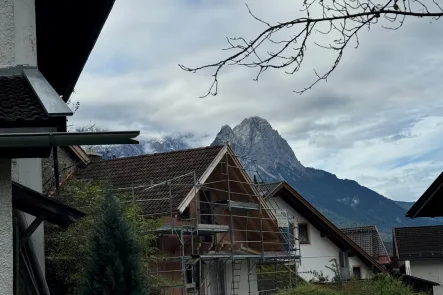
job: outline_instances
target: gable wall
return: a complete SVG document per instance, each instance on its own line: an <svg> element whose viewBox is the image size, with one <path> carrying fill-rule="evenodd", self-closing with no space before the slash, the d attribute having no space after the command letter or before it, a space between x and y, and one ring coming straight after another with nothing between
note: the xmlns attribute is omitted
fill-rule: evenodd
<svg viewBox="0 0 443 295"><path fill-rule="evenodd" d="M439 259L430 259L426 260L414 260L410 261L411 271L411 275L420 278L438 283L443 285L443 260Z"/></svg>
<svg viewBox="0 0 443 295"><path fill-rule="evenodd" d="M226 174L222 173L222 168L220 163L200 189L210 191L212 202L229 199L241 202L249 202L258 203L258 197L252 195L252 189L246 184L240 184L238 179L242 177L232 167L229 172L231 181L229 186L230 198L228 194L228 183ZM233 209L233 239L234 249L239 250L243 247L248 247L255 251L261 252L263 245L259 242L262 238L260 231L260 212L255 210L248 211ZM185 237L185 254L190 256L192 248L191 241L193 244L194 254L205 254L209 251L229 252L231 245L230 232L216 234L216 242L212 243L203 241L203 237ZM257 283L255 266L249 272L247 262L243 260L241 265L239 294L248 294L251 287L251 294L257 294ZM161 218L163 224L186 225L195 225L197 219L200 223L200 206L198 193L188 206L190 215L190 219L186 221L175 216L165 216ZM163 255L170 256L180 256L180 242L177 235L168 235L158 239L158 247ZM180 272L181 266L179 262L160 262L155 268L161 271L166 271L163 275L173 280L181 280ZM230 217L227 205L214 207L214 221L220 225L230 225ZM232 287L232 261L223 261L224 287L228 295ZM265 245L269 252L277 250L276 243L280 237L276 233L266 233L263 238L270 242ZM203 289L210 293L212 283L210 278L215 276L214 270L206 269L207 275ZM268 218L262 221L262 228L277 231L275 221L270 219L269 216L262 216ZM168 289L174 294L180 289ZM251 244L247 241L256 241Z"/></svg>
<svg viewBox="0 0 443 295"><path fill-rule="evenodd" d="M332 266L332 262L330 260L335 258L339 263L339 255L340 249L326 237L322 237L319 231L313 226L306 221L304 217L297 212L279 197L271 197L266 199L269 207L275 209L284 209L288 210L288 214L294 219L296 223L308 223L308 228L310 240L310 244L301 244L300 247L301 262L298 268L298 271L301 277L309 281L314 277L310 272L314 271L321 272L331 280L334 275L334 272L325 266ZM349 257L349 264L351 271L353 266L360 266L362 275L363 278L370 277L371 273L368 267L362 263L358 257ZM299 236L297 232L295 236ZM298 245L297 241L294 242Z"/></svg>

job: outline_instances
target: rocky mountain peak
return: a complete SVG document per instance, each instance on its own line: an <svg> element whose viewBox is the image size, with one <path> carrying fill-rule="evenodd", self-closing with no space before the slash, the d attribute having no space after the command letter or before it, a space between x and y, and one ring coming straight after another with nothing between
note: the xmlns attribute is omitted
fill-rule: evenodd
<svg viewBox="0 0 443 295"><path fill-rule="evenodd" d="M268 121L260 117L256 116L251 116L253 117L246 118L238 125L235 127L239 127L247 125L255 127L258 131L262 131L262 132L266 130L272 129L272 127Z"/></svg>
<svg viewBox="0 0 443 295"><path fill-rule="evenodd" d="M226 144L230 144L231 146L236 143L235 135L233 130L232 129L229 125L224 125L219 132L216 137L211 146L222 145Z"/></svg>
<svg viewBox="0 0 443 295"><path fill-rule="evenodd" d="M268 121L255 115L254 117L246 118L239 124L233 128L227 125L223 126L217 135L212 145L217 145L229 143L237 155L248 158L252 160L259 160L262 168L266 169L280 165L291 166L301 170L304 169L303 165L299 162L286 140L281 137L278 131L274 130Z"/></svg>

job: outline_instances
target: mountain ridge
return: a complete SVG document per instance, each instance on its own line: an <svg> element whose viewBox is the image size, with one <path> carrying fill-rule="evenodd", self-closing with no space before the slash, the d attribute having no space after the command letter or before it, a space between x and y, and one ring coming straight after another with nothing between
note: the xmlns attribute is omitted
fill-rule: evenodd
<svg viewBox="0 0 443 295"><path fill-rule="evenodd" d="M350 179L340 179L335 174L319 169L303 166L297 158L291 147L281 136L265 119L258 117L251 117L245 119L239 124L233 128L227 125L223 126L211 145L229 143L236 154L238 153L245 157L258 159L255 164L244 158L239 159L249 170L255 170L258 177L267 182L282 180L286 181L308 201L334 223L340 227L371 225L376 225L385 238L391 236L392 227L396 227L434 224L436 222L428 219L412 220L405 217L406 209L410 203L398 203Z"/></svg>
<svg viewBox="0 0 443 295"><path fill-rule="evenodd" d="M376 225L385 240L392 240L392 227L428 225L433 225L443 220L420 219L414 220L405 217L405 213L412 203L392 200L351 179L340 179L335 174L319 169L303 166L286 140L265 119L255 116L243 120L233 128L228 125L223 125L210 146L221 145L228 143L253 179L253 170L260 180L267 182L286 181L309 202L336 225L342 227ZM195 147L188 141L193 137L188 134L182 135L177 134L158 139L142 140L139 145L118 145L107 147L99 146L94 149L103 154L105 158L120 157L187 149Z"/></svg>

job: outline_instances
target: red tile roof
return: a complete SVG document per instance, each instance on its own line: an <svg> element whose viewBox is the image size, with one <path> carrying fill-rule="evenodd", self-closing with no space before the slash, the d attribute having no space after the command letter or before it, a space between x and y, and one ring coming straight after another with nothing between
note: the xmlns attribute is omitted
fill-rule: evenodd
<svg viewBox="0 0 443 295"><path fill-rule="evenodd" d="M174 212L190 191L194 185L194 170L196 179L198 180L217 156L222 150L224 146L215 146L162 153L132 157L128 157L101 161L93 162L85 168L77 170L76 176L80 178L101 181L107 181L114 189L119 188L135 188L127 190L128 193L133 193L140 204L145 214L164 215L170 214L171 207ZM151 181L155 184L152 188L146 188L150 185ZM164 182L171 180L171 185L164 184Z"/></svg>
<svg viewBox="0 0 443 295"><path fill-rule="evenodd" d="M390 263L390 258L382 239L375 225L371 225L373 226L368 226L348 228L339 229L343 232L364 250L381 264L386 264Z"/></svg>

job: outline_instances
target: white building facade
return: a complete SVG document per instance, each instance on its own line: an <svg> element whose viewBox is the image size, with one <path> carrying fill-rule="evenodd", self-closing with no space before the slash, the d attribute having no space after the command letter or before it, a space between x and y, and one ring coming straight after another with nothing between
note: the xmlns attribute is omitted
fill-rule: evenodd
<svg viewBox="0 0 443 295"><path fill-rule="evenodd" d="M384 268L358 246L331 223L296 192L285 182L275 183L273 187L268 184L262 185L267 187L265 191L267 205L270 209L279 210L286 210L290 220L294 225L295 231L295 238L294 242L299 250L300 260L298 267L298 275L307 281L314 280L320 280L333 281L335 276L340 274L342 279L347 279L353 276L359 279L371 278L375 272L385 272Z"/></svg>

